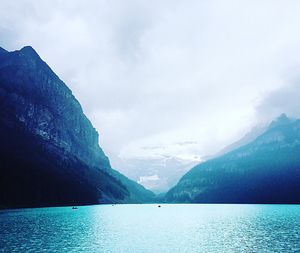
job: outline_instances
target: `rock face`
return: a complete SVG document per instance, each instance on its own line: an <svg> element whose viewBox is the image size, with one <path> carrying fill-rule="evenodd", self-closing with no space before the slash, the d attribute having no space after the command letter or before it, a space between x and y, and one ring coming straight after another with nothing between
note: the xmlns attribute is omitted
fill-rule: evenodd
<svg viewBox="0 0 300 253"><path fill-rule="evenodd" d="M183 176L177 185L166 194L165 199L168 202L216 203L300 203L300 120L292 120L283 114L277 119L273 121L265 131L254 140L248 144L223 155L198 165Z"/></svg>
<svg viewBox="0 0 300 253"><path fill-rule="evenodd" d="M30 206L91 204L107 202L136 202L149 200L153 197L152 193L142 188L142 194L137 195L125 186L128 182L136 184L125 177L119 178L115 177L116 172L111 169L109 161L98 144L98 133L84 114L80 105L69 89L31 47L25 47L20 50L12 52L8 52L1 48L0 53L0 133L1 137L0 152L0 205L7 206Z"/></svg>
<svg viewBox="0 0 300 253"><path fill-rule="evenodd" d="M21 50L10 53L2 53L0 56L1 84L0 89L1 103L12 110L11 112L6 111L7 115L12 117L21 125L33 134L38 135L44 140L50 142L54 145L76 156L89 165L94 166L100 163L105 167L109 167L108 160L98 145L98 134L84 114L80 105L73 95L71 91L40 58L36 52L30 47L25 47ZM5 114L5 109L1 111Z"/></svg>

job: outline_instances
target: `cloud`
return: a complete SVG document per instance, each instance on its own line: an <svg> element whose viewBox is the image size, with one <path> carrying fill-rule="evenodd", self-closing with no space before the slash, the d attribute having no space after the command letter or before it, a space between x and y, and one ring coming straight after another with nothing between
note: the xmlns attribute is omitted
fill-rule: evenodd
<svg viewBox="0 0 300 253"><path fill-rule="evenodd" d="M295 80L297 81L290 82L291 84L274 91L267 95L262 101L257 108L258 115L260 120L270 120L278 116L282 113L286 113L289 116L295 118L300 118L300 80Z"/></svg>
<svg viewBox="0 0 300 253"><path fill-rule="evenodd" d="M289 111L297 115L297 83L291 83L300 65L300 1L236 1L232 0L226 1L142 1L129 0L99 1L61 0L45 1L21 0L17 2L2 0L0 12L0 28L1 44L11 51L28 44L32 45L41 56L68 85L82 104L84 110L100 133L100 144L111 157L140 155L149 156L157 153L158 149L146 150L142 147L166 147L162 150L163 155L190 157L201 157L214 153L240 136L263 118L284 111ZM195 142L197 144L180 146L173 143Z"/></svg>

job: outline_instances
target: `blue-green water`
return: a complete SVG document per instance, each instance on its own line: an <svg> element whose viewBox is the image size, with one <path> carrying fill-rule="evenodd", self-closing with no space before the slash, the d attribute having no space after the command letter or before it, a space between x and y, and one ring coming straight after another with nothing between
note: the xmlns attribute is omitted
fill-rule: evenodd
<svg viewBox="0 0 300 253"><path fill-rule="evenodd" d="M102 205L81 207L77 210L73 210L69 207L12 210L8 211L0 211L0 252L127 252L170 252L174 253L179 252L294 252L300 251L300 206L296 205L164 205L160 208L156 205Z"/></svg>

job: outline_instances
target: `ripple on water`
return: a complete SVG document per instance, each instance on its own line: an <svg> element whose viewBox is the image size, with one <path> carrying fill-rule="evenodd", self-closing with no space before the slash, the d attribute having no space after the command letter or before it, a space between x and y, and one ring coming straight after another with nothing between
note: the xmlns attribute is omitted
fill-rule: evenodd
<svg viewBox="0 0 300 253"><path fill-rule="evenodd" d="M295 252L300 251L300 206L296 205L162 205L161 209L155 205L100 205L81 207L77 210L73 210L69 207L49 208L27 209L0 211L0 252L6 252L134 252L241 252Z"/></svg>

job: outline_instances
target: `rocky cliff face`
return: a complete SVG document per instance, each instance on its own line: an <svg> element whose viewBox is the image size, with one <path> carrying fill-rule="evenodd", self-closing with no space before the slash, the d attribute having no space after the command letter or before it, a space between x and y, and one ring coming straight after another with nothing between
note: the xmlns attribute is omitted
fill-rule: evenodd
<svg viewBox="0 0 300 253"><path fill-rule="evenodd" d="M138 194L132 192L125 186L130 180L125 177L115 177L115 173L111 168L108 159L98 144L98 133L84 114L80 105L69 89L31 47L25 47L20 50L12 52L8 52L1 48L0 53L0 134L2 142L0 146L0 205L9 206L32 206L82 204L91 204L107 202L139 202L139 195L144 202L149 197L153 197L152 193L142 188ZM130 196L135 196L134 201Z"/></svg>
<svg viewBox="0 0 300 253"><path fill-rule="evenodd" d="M58 77L38 55L31 47L24 47L23 49L9 53L2 50L0 54L0 99L2 107L1 113L11 120L25 129L69 153L73 154L89 165L93 166L101 164L102 168L109 167L108 159L98 145L98 134L84 114L79 103L73 95L71 91Z"/></svg>

